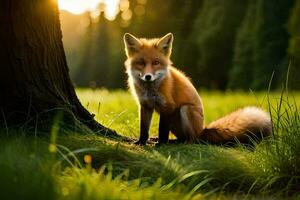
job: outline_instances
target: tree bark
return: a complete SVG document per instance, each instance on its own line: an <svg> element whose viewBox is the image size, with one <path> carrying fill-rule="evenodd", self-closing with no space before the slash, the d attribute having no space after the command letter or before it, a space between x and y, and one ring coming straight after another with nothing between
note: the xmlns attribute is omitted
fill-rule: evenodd
<svg viewBox="0 0 300 200"><path fill-rule="evenodd" d="M50 116L57 111L62 111L76 120L78 120L93 130L110 135L116 135L116 133L104 127L95 121L93 117L81 104L77 97L70 77L62 42L62 33L60 28L59 13L56 0L1 0L0 5L0 109L0 122L6 125L23 123L38 116Z"/></svg>

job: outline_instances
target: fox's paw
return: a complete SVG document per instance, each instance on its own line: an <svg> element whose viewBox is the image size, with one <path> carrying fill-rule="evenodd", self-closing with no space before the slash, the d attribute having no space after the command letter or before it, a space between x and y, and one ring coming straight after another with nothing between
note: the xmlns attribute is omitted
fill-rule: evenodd
<svg viewBox="0 0 300 200"><path fill-rule="evenodd" d="M143 141L139 140L133 143L136 145L138 145L142 146L146 145L146 141Z"/></svg>
<svg viewBox="0 0 300 200"><path fill-rule="evenodd" d="M158 142L159 140L159 138L157 137L152 137L148 140L150 140L150 142Z"/></svg>

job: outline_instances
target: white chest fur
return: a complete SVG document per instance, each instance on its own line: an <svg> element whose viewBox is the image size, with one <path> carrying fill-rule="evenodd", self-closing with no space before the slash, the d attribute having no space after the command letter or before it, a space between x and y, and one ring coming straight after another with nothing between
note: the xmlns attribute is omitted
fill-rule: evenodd
<svg viewBox="0 0 300 200"><path fill-rule="evenodd" d="M161 107L165 105L165 99L163 95L159 92L157 85L156 85L153 83L145 83L140 85L139 85L138 89L139 91L137 94L140 104L146 105L149 107L154 108Z"/></svg>

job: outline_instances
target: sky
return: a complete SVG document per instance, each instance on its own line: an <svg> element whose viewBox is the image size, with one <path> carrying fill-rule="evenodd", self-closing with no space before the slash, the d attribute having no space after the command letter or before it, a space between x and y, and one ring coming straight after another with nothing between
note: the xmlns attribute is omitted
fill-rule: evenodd
<svg viewBox="0 0 300 200"><path fill-rule="evenodd" d="M74 14L81 14L87 11L91 11L92 14L96 15L100 13L99 7L99 3L103 3L105 6L104 10L106 18L110 20L113 20L118 13L119 11L119 6L120 0L63 0L58 0L59 9L68 11ZM129 1L127 0L121 0L122 1Z"/></svg>

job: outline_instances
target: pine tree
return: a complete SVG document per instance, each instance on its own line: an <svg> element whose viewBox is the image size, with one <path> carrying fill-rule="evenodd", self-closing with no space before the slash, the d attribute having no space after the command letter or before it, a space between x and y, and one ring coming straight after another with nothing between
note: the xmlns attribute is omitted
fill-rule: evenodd
<svg viewBox="0 0 300 200"><path fill-rule="evenodd" d="M296 0L295 4L291 13L291 15L289 21L289 30L290 36L288 52L291 58L291 62L289 78L290 88L295 89L300 89L300 79L299 81L300 73L300 0Z"/></svg>
<svg viewBox="0 0 300 200"><path fill-rule="evenodd" d="M275 74L272 84L273 88L277 86L281 75L287 67L286 58L286 50L288 46L288 34L285 25L287 23L289 12L294 0L260 0L257 4L257 11L256 15L253 20L256 22L254 29L254 64L254 71L253 76L252 87L256 89L267 89L271 76L274 70Z"/></svg>
<svg viewBox="0 0 300 200"><path fill-rule="evenodd" d="M235 42L233 62L233 65L230 71L229 78L229 83L228 87L232 89L249 89L252 81L254 77L253 75L254 61L253 59L254 55L254 30L253 28L255 24L255 20L252 19L256 16L256 10L257 0L250 0L248 2L246 14L244 18L241 26L238 30L238 33Z"/></svg>
<svg viewBox="0 0 300 200"><path fill-rule="evenodd" d="M221 1L217 0L204 0L202 8L194 25L194 38L199 50L199 57L197 66L199 75L198 80L200 80L202 84L200 85L211 88L224 90L227 86L229 69L230 69L233 55L234 40L238 28L245 13L246 5L244 1L234 0Z"/></svg>

